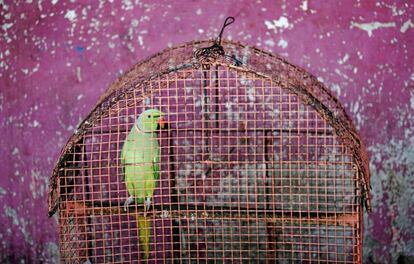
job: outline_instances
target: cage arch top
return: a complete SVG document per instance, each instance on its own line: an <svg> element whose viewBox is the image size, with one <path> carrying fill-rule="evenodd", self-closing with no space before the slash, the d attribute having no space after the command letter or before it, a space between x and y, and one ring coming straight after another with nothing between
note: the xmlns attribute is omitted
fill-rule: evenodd
<svg viewBox="0 0 414 264"><path fill-rule="evenodd" d="M230 41L223 41L223 45L227 59L221 59L213 64L228 67L237 71L255 74L271 80L274 84L291 93L297 95L301 102L313 108L333 128L334 132L348 148L353 157L358 172L361 176L360 186L367 209L370 210L370 175L366 150L364 145L360 139L352 122L340 103L330 91L313 76L302 69L291 64L284 59L278 56L253 47ZM115 81L102 95L94 108L79 126L77 130L70 138L62 150L60 157L53 171L50 183L49 206L49 214L52 215L57 210L59 202L59 176L71 154L76 152L75 148L87 130L92 128L99 119L107 114L108 110L124 95L151 81L166 75L188 69L194 69L200 66L193 56L194 50L211 45L213 40L191 42L167 49L137 64ZM236 59L236 64L233 59Z"/></svg>

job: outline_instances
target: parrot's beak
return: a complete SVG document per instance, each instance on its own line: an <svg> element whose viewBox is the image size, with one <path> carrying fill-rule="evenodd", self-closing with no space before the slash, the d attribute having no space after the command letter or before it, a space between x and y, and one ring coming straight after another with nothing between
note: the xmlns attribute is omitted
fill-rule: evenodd
<svg viewBox="0 0 414 264"><path fill-rule="evenodd" d="M165 120L161 117L160 117L158 121L159 130L160 129L165 129L167 128L167 124Z"/></svg>

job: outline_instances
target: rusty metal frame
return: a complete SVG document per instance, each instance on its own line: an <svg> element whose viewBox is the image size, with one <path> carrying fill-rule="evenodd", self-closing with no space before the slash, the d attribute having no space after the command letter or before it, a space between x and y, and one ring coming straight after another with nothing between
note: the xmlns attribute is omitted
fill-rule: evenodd
<svg viewBox="0 0 414 264"><path fill-rule="evenodd" d="M370 211L369 172L367 154L364 146L360 139L352 122L339 102L316 78L310 75L303 70L289 63L282 58L255 48L232 42L224 42L223 46L229 58L236 58L244 64L235 63L224 58L218 59L207 67L202 68L205 80L212 80L206 73L212 71L215 75L216 87L218 83L218 67L224 67L240 73L254 76L271 81L273 86L277 86L297 96L303 104L310 106L333 128L333 134L339 138L353 158L355 177L355 197L361 201L354 201L356 211L352 213L340 213L324 214L305 212L293 213L291 209L284 212L276 212L266 208L252 212L217 206L196 206L182 205L176 201L166 207L154 205L154 212L149 212L150 216L159 219L167 218L186 219L193 217L200 219L234 219L249 220L259 218L266 223L269 232L280 232L275 229L279 224L283 227L284 223L298 221L306 226L323 224L330 225L349 226L355 228L356 247L354 261L360 263L362 251L362 201ZM79 168L71 168L72 164L76 164L78 159L87 159L87 157L79 157L78 153L86 153L87 149L79 150L79 146L83 146L83 141L89 130L102 119L110 115L111 107L128 95L136 96L136 90L142 90L142 94L136 100L140 100L152 92L150 83L170 74L182 74L179 79L186 79L189 75L188 71L197 70L201 66L192 56L194 50L212 43L212 41L198 41L188 43L169 49L157 54L135 66L113 83L101 97L95 107L79 126L78 130L69 140L63 149L52 175L50 183L49 208L49 215L53 215L58 209L62 218L66 216L75 216L76 226L81 227L79 233L85 236L90 236L84 241L93 241L91 234L86 231L92 226L89 216L94 215L118 215L122 214L119 203L92 202L88 200L78 202L61 199L71 190L64 189L68 181L75 180L64 174L72 170L74 175ZM89 244L82 247L87 249L87 253L75 252L78 259L86 260L94 245ZM63 220L60 233L62 239L72 231L66 231L72 224ZM268 258L275 258L276 249L269 243L268 248ZM142 214L142 209L138 204L135 208L130 209L128 213ZM272 137L266 137L265 147L273 145ZM62 252L67 253L74 249L68 250L61 248ZM173 245L182 244L178 239ZM159 89L165 89L159 81ZM275 239L279 235L272 236L268 240ZM175 227L174 232L179 232L179 227ZM170 172L175 171L174 167L170 167ZM170 142L170 152L174 151ZM174 166L174 161L170 161L170 166ZM177 198L177 194L170 196ZM170 187L176 184L171 182ZM181 249L177 247L175 252Z"/></svg>

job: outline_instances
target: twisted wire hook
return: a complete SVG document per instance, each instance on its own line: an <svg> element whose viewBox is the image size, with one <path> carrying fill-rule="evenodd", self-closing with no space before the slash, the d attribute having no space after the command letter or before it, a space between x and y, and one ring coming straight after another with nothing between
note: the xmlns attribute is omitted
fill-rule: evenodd
<svg viewBox="0 0 414 264"><path fill-rule="evenodd" d="M209 68L208 64L210 64L214 62L220 57L227 57L224 50L222 45L221 44L222 40L222 36L225 28L235 22L235 18L230 16L226 18L220 32L218 36L215 40L213 45L208 47L202 48L197 49L194 53L194 56L204 68ZM229 57L234 60L236 66L241 64L239 60L238 60L234 57Z"/></svg>
<svg viewBox="0 0 414 264"><path fill-rule="evenodd" d="M220 45L221 45L222 35L224 31L225 28L235 22L235 18L230 16L225 19L227 20L225 20L218 37L217 36L216 43L218 43Z"/></svg>

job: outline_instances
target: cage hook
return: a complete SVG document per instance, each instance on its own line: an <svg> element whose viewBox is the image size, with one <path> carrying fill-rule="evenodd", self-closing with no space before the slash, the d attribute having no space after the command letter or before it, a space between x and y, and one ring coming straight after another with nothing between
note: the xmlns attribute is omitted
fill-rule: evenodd
<svg viewBox="0 0 414 264"><path fill-rule="evenodd" d="M222 37L225 28L235 22L235 18L230 16L225 19L225 20L220 32L218 36L215 40L213 45L208 47L202 48L197 49L194 53L194 56L197 61L201 64L203 69L207 69L208 70L210 66L210 64L214 63L219 57L225 57L225 54L223 46L221 45Z"/></svg>
<svg viewBox="0 0 414 264"><path fill-rule="evenodd" d="M224 31L225 28L235 22L235 18L231 16L230 16L225 19L227 20L225 20L218 37L217 36L216 43L221 46L222 35Z"/></svg>

